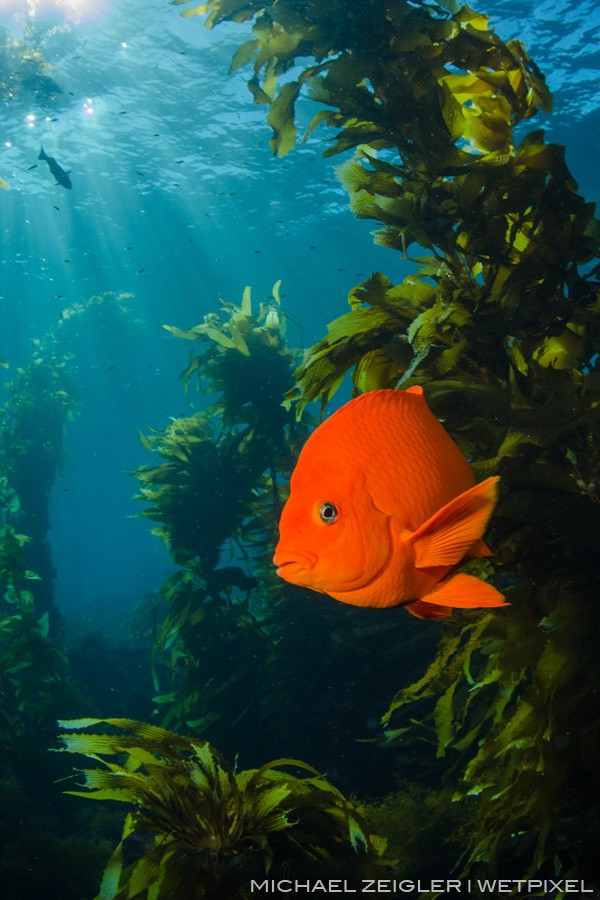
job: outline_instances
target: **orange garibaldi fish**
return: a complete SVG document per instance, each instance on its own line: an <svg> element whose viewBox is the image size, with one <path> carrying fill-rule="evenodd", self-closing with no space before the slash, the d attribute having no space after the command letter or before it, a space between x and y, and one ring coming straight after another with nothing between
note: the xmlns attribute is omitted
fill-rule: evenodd
<svg viewBox="0 0 600 900"><path fill-rule="evenodd" d="M503 595L489 583L454 570L469 558L492 555L481 538L496 503L499 477L491 477L477 484L468 461L429 409L421 387L415 386L405 391L379 390L361 395L338 410L312 433L302 450L291 479L290 495L280 518L280 537L273 560L279 576L290 582L326 594L345 603L367 607L403 606L418 618L442 619L451 615L451 609L506 606Z"/></svg>

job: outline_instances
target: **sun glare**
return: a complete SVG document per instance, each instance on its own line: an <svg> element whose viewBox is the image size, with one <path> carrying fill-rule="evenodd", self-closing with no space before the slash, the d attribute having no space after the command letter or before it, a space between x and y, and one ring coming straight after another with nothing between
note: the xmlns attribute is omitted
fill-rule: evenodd
<svg viewBox="0 0 600 900"><path fill-rule="evenodd" d="M112 8L114 0L0 0L0 17L4 18L9 17L20 23L24 20L36 21L50 19L54 20L59 19L65 24L77 24L87 21L99 19Z"/></svg>

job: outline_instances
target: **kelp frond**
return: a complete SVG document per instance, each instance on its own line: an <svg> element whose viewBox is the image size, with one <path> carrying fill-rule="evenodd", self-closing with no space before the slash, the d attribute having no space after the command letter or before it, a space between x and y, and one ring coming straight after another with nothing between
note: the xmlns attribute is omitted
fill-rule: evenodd
<svg viewBox="0 0 600 900"><path fill-rule="evenodd" d="M588 787L597 780L592 748L600 733L599 697L590 679L598 642L596 538L599 531L600 437L600 380L596 371L600 338L600 225L566 165L563 147L546 142L543 131L532 130L517 141L514 128L552 105L545 80L519 40L501 41L485 16L453 1L366 0L363 4L283 0L268 7L252 1L210 0L187 13L206 14L209 28L224 21L251 22L254 37L237 52L233 67L254 64L248 87L257 102L267 106L274 153L287 154L296 141L295 102L303 91L325 107L314 116L307 135L321 122L336 130L325 156L353 149L356 156L339 169L355 216L377 221L376 242L399 253L418 270L398 287L377 273L349 292L350 312L329 324L328 335L307 353L286 398L301 410L311 400L329 401L347 373L352 373L356 391L421 384L431 407L471 461L478 477L501 474L502 492L489 535L496 559L470 563L501 579L513 608L473 621L465 614L445 626L438 655L423 678L397 694L386 722L389 743L404 741L423 728L462 774L456 797L478 796L477 814L463 830L469 865L493 863L523 848L530 871L593 872L596 812ZM414 243L427 248L427 257L408 257Z"/></svg>
<svg viewBox="0 0 600 900"><path fill-rule="evenodd" d="M53 68L43 55L40 47L41 41L34 28L26 25L21 39L15 38L7 26L0 27L0 94L5 102L18 101L29 96L45 107L49 103L53 102L62 91L61 87L52 76Z"/></svg>
<svg viewBox="0 0 600 900"><path fill-rule="evenodd" d="M174 336L192 343L189 364L181 375L187 394L197 385L201 408L195 414L174 419L163 429L141 436L145 447L159 458L134 472L140 484L138 499L147 503L143 515L157 523L153 530L182 569L164 583L162 592L169 610L155 641L153 674L164 725L203 729L220 718L247 719L247 693L237 688L254 684L260 668L254 660L268 658L270 644L249 605L249 593L258 583L244 565L222 565L222 555L229 542L246 557L251 557L254 571L269 557L282 502L282 484L293 464L295 448L306 431L282 405L284 394L291 387L297 354L286 345L286 320L277 280L270 295L257 304L252 300L251 287L245 287L240 303L221 301L220 313L208 314L201 324L187 330L165 325ZM224 653L214 635L222 635L228 651Z"/></svg>
<svg viewBox="0 0 600 900"><path fill-rule="evenodd" d="M86 790L68 793L99 800L116 800L132 807L125 820L122 837L107 866L99 896L106 900L137 896L157 899L170 897L209 898L237 889L245 898L249 879L301 862L319 873L341 867L352 876L369 870L370 865L384 862L385 841L373 833L361 808L352 803L311 767L295 759L278 759L252 770L233 771L217 751L203 741L127 719L84 719L59 722L61 726L77 731L60 735L64 751L84 754L101 763L103 767L83 770ZM82 734L79 730L105 724L126 734ZM142 855L133 837L142 834L152 835L152 844ZM130 859L137 846L137 859L125 866L123 862L124 848Z"/></svg>
<svg viewBox="0 0 600 900"><path fill-rule="evenodd" d="M254 72L248 86L257 102L270 105L268 120L273 129L272 148L280 157L294 147L296 136L294 113L296 100L305 87L311 97L334 108L316 114L308 132L322 121L339 130L329 155L367 143L380 146L401 146L403 154L414 159L444 153L440 139L448 133L468 146L462 156L504 151L510 145L514 123L550 107L550 95L540 74L519 40L503 43L489 26L487 17L459 4L420 5L384 0L369 0L357 10L340 0L331 0L324 9L322 4L284 0L267 8L255 1L232 4L227 0L213 0L183 11L183 16L207 15L205 23L209 29L224 21L253 21L254 38L237 51L232 64L233 71L253 61ZM417 118L427 122L428 144L423 143ZM294 68L296 79L279 80ZM307 66L304 59L312 57L314 62ZM303 67L297 72L298 60Z"/></svg>

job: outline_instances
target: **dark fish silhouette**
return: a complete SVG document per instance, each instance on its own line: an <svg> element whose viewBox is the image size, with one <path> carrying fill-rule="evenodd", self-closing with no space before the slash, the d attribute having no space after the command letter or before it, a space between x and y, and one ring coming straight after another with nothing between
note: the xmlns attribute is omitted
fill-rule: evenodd
<svg viewBox="0 0 600 900"><path fill-rule="evenodd" d="M47 155L42 146L38 158L47 162L49 168L57 183L67 189L72 189L72 184L68 173L57 162L54 158Z"/></svg>

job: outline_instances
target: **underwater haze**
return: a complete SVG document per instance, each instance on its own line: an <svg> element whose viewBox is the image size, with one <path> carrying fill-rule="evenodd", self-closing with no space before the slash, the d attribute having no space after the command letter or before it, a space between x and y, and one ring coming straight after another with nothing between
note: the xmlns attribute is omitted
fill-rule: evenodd
<svg viewBox="0 0 600 900"><path fill-rule="evenodd" d="M592 0L478 0L475 12L451 0L281 0L267 7L251 0L173 0L0 0L0 228L0 502L0 899L239 898L287 892L290 877L340 893L330 879L345 879L359 897L369 878L390 880L381 895L434 897L436 880L458 879L456 892L498 896L483 879L508 879L519 896L600 896L598 748L600 717L596 671L598 581L593 562L598 532L600 292L598 288L600 116L600 7ZM443 622L345 603L278 578L272 563L280 515L300 450L319 422L361 392L418 386L480 481L500 474L500 497L486 537L494 556L464 552L454 559L512 605L498 610L460 609Z"/></svg>
<svg viewBox="0 0 600 900"><path fill-rule="evenodd" d="M318 132L284 161L272 157L263 108L252 105L244 72L227 75L239 38L234 25L208 32L198 19L185 20L167 2L63 2L3 3L2 18L8 41L32 30L61 92L43 99L25 88L15 101L5 97L1 176L11 185L3 195L1 310L5 352L14 368L28 358L31 340L42 336L69 305L105 291L131 291L133 314L143 322L144 334L128 347L109 345L100 334L86 334L85 360L78 361L82 414L67 436L70 459L55 487L51 507L53 555L61 609L74 618L103 616L156 587L169 564L136 515L128 472L142 459L136 430L160 426L187 406L176 382L187 352L160 329L164 322L190 327L218 306L219 297L235 303L248 283L262 297L282 278L286 309L296 317L290 341L305 348L318 339L326 323L344 312L348 290L370 271L384 270L391 278L404 275L403 260L371 245L369 224L355 221L334 172L340 159L322 159L324 136ZM520 37L544 73L555 96L555 114L541 117L549 139L566 145L568 162L584 197L597 199L600 146L598 11L594 3L522 4L490 3L484 11L503 38ZM73 189L67 194L38 157L41 145L71 174ZM313 113L301 109L305 125Z"/></svg>
<svg viewBox="0 0 600 900"><path fill-rule="evenodd" d="M55 488L51 514L55 565L63 610L95 619L99 607L112 611L157 587L169 564L144 525L127 517L136 514L128 472L141 460L137 429L159 426L188 407L176 380L188 353L160 328L165 322L189 328L218 307L219 297L237 302L246 284L265 297L280 278L287 307L301 312L293 343L307 346L319 336L319 324L344 311L347 289L370 270L371 243L348 210L332 164L323 163L319 142L282 162L272 158L263 112L252 106L243 75L227 77L234 41L183 19L167 4L118 3L83 7L79 13L45 4L28 21L39 28L45 56L62 91L52 103L37 103L31 96L6 106L2 176L12 185L4 199L2 281L3 330L14 367L30 354L30 339L44 335L68 305L104 291L127 291L136 295L131 306L145 329L133 346L109 346L100 334L89 333L79 382L83 415L68 435L71 463ZM61 188L38 157L41 144L72 176L72 192ZM9 18L11 33L18 35L22 12ZM73 522L87 522L85 538Z"/></svg>

